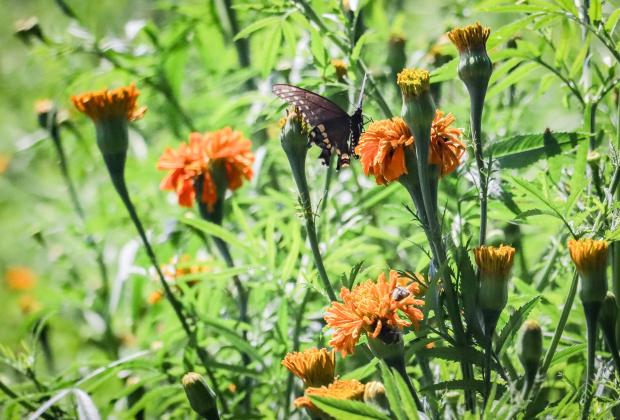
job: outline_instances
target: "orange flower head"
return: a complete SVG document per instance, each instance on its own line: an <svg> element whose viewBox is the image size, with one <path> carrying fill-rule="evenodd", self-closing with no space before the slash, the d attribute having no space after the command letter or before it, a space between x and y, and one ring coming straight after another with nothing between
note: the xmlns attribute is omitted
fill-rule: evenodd
<svg viewBox="0 0 620 420"><path fill-rule="evenodd" d="M288 353L281 363L293 374L303 380L306 387L318 387L330 384L334 381L335 369L335 352L324 349L311 348L303 352Z"/></svg>
<svg viewBox="0 0 620 420"><path fill-rule="evenodd" d="M489 246L482 246L474 249L475 258L477 266L480 268L481 275L487 277L487 278L507 280L507 277L512 268L515 252L515 248L501 244L499 247Z"/></svg>
<svg viewBox="0 0 620 420"><path fill-rule="evenodd" d="M198 177L203 177L203 182L201 199L211 210L217 201L217 189L212 173L215 162L221 163L226 173L227 187L231 190L237 190L242 184L244 179L250 180L253 175L251 166L254 160L254 156L251 151L251 142L243 137L242 133L227 127L220 130L202 135L198 133L191 133L188 145L182 143L177 150L169 148L165 150L157 165L157 169L169 171L167 176L163 179L160 185L161 190L177 191L179 205L186 207L192 207L195 197L194 183Z"/></svg>
<svg viewBox="0 0 620 420"><path fill-rule="evenodd" d="M324 318L329 328L335 331L329 344L337 350L344 356L354 353L354 348L361 334L365 333L376 339L385 328L386 332L393 330L399 331L412 325L416 328L424 317L422 311L418 308L424 305L424 301L416 298L420 293L420 288L417 282L412 282L410 278L401 276L395 270L391 270L387 281L384 272L380 274L376 282L369 280L356 286L351 290L342 287L340 294L343 302L332 302ZM408 320L400 318L399 312L404 314Z"/></svg>
<svg viewBox="0 0 620 420"><path fill-rule="evenodd" d="M34 272L30 269L26 267L20 266L14 266L8 268L5 273L6 282L9 289L17 291L25 291L30 290L34 288L36 284L36 276Z"/></svg>
<svg viewBox="0 0 620 420"><path fill-rule="evenodd" d="M0 153L0 175L4 173L8 169L11 160L9 156L4 154Z"/></svg>
<svg viewBox="0 0 620 420"><path fill-rule="evenodd" d="M104 89L100 91L90 92L77 95L71 97L72 102L79 111L89 116L95 122L102 120L113 118L124 118L130 121L134 121L143 117L146 111L146 107L137 108L137 99L140 93L133 82L131 85L111 90Z"/></svg>
<svg viewBox="0 0 620 420"><path fill-rule="evenodd" d="M608 252L608 242L605 240L595 240L588 238L578 240L570 239L568 242L568 246L571 258L581 273L586 273L599 272L606 267Z"/></svg>
<svg viewBox="0 0 620 420"><path fill-rule="evenodd" d="M342 400L349 400L362 401L364 396L365 386L360 382L356 380L337 380L327 386L315 387L311 387L306 389L303 397L297 398L294 402L295 406L299 408L306 408L323 418L323 413L318 408L313 405L309 397L312 396L324 397Z"/></svg>
<svg viewBox="0 0 620 420"><path fill-rule="evenodd" d="M356 154L360 156L363 171L367 175L373 175L378 185L386 184L397 179L408 172L405 159L405 148L413 144L414 139L409 128L403 119L398 116L391 119L373 122L362 135L359 143L355 150ZM465 146L460 139L462 130L450 126L456 121L452 114L444 115L442 111L437 110L431 128L431 140L429 158L429 163L441 166L440 176L449 175L457 168L465 151Z"/></svg>
<svg viewBox="0 0 620 420"><path fill-rule="evenodd" d="M460 139L462 135L462 130L450 126L455 122L455 117L451 114L444 115L442 111L436 110L435 116L431 128L431 136L429 160L431 164L439 165L441 169L439 175L444 176L454 172L459 165L466 148L464 144Z"/></svg>
<svg viewBox="0 0 620 420"><path fill-rule="evenodd" d="M408 172L405 163L405 148L413 144L414 140L408 127L402 118L396 117L391 119L376 121L370 124L366 131L361 135L359 143L356 147L355 152L360 158L363 170L366 175L373 175L378 185L385 184L398 179L402 175Z"/></svg>

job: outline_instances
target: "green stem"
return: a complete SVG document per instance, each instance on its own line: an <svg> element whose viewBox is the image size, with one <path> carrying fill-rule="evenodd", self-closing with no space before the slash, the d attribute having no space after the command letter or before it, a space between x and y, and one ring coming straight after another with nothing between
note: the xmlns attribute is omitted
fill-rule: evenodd
<svg viewBox="0 0 620 420"><path fill-rule="evenodd" d="M308 238L317 270L326 292L331 301L337 301L336 295L333 289L327 274L319 248L319 244L317 236L308 185L307 182L304 165L300 167L292 167L299 165L295 165L291 160L292 171L300 196L300 202L305 220L306 224L306 229Z"/></svg>
<svg viewBox="0 0 620 420"><path fill-rule="evenodd" d="M477 167L479 176L480 198L480 220L479 243L480 247L486 243L487 224L488 180L488 168L485 169L482 141L481 127L481 123L485 94L470 92L470 120L474 152Z"/></svg>
<svg viewBox="0 0 620 420"><path fill-rule="evenodd" d="M592 400L594 393L593 384L595 369L595 358L597 329L598 323L597 321L600 309L600 302L585 303L584 301L583 305L586 318L587 336L587 369L585 389L581 419L584 420L588 419Z"/></svg>
<svg viewBox="0 0 620 420"><path fill-rule="evenodd" d="M132 221L140 237L149 259L152 265L155 269L167 299L170 303L189 340L190 345L195 348L196 352L204 367L207 374L212 382L214 388L219 391L219 389L215 375L210 366L209 357L205 350L198 344L195 332L190 327L183 313L183 308L179 301L175 297L166 281L154 252L147 238L145 231L129 195L124 176L125 157L126 151L115 155L103 155L107 167L113 184L127 210ZM221 397L220 391L216 393L224 410L228 412L226 400Z"/></svg>
<svg viewBox="0 0 620 420"><path fill-rule="evenodd" d="M614 365L616 373L616 377L620 379L620 356L618 352L618 347L616 341L615 329L609 329L602 327L604 339L607 346L614 362ZM612 327L615 328L615 325Z"/></svg>
<svg viewBox="0 0 620 420"><path fill-rule="evenodd" d="M492 347L493 341L493 336L501 311L483 311L483 316L485 332L485 348L484 371L484 393L483 408L487 405L491 389L491 370L493 351Z"/></svg>

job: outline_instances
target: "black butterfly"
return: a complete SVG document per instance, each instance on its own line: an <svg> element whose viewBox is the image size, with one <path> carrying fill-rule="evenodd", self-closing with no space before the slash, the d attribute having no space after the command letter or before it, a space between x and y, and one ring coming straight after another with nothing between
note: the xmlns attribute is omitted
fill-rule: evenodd
<svg viewBox="0 0 620 420"><path fill-rule="evenodd" d="M319 158L323 160L323 164L328 166L334 147L338 156L337 169L350 163L350 156L357 157L354 152L363 129L362 102L366 76L365 76L362 85L361 91L355 112L350 116L338 105L326 98L302 88L285 84L277 84L273 86L273 93L290 104L298 108L306 121L312 128L310 134L310 141L320 147L322 151Z"/></svg>

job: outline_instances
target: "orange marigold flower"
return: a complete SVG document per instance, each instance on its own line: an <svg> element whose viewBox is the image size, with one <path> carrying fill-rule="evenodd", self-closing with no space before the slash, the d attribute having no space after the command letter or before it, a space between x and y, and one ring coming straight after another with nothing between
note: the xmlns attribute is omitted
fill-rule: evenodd
<svg viewBox="0 0 620 420"><path fill-rule="evenodd" d="M161 170L168 170L169 172L160 185L160 189L176 191L178 196L179 205L186 207L192 207L195 197L194 183L197 177L203 176L203 186L201 200L211 208L217 201L217 189L211 172L213 163L217 161L222 162L226 173L227 187L232 190L238 189L243 184L243 179L250 180L253 175L251 166L254 160L254 156L251 151L251 142L238 131L234 131L229 127L202 135L198 133L191 133L188 144L181 144L177 150L169 148L165 150L158 163L157 168Z"/></svg>
<svg viewBox="0 0 620 420"><path fill-rule="evenodd" d="M354 348L361 334L365 333L376 339L385 327L397 330L413 325L417 329L424 313L418 308L424 305L424 300L414 298L420 295L420 288L417 282L412 282L410 278L401 276L392 269L389 274L389 280L386 280L384 272L380 274L376 282L370 280L358 285L351 290L342 287L340 294L343 303L333 301L324 318L330 328L334 329L334 334L329 344L337 350L344 356L354 353ZM402 319L399 315L399 311L405 314L408 320Z"/></svg>
<svg viewBox="0 0 620 420"><path fill-rule="evenodd" d="M9 156L4 154L0 153L0 174L3 174L8 168L11 160Z"/></svg>
<svg viewBox="0 0 620 420"><path fill-rule="evenodd" d="M440 173L441 177L452 173L459 165L466 148L464 144L460 139L462 135L462 130L450 126L455 122L455 117L451 114L444 115L442 111L437 110L431 127L431 133L430 152L429 159L431 164L439 165L441 169Z"/></svg>
<svg viewBox="0 0 620 420"><path fill-rule="evenodd" d="M355 149L355 153L360 156L363 171L367 175L373 175L378 185L385 184L398 179L402 175L408 172L405 163L405 148L413 143L414 140L408 127L402 118L395 117L391 119L376 121L370 124L361 137L359 143Z"/></svg>
<svg viewBox="0 0 620 420"><path fill-rule="evenodd" d="M95 122L104 119L122 117L130 121L134 121L143 117L146 111L146 107L137 108L137 99L139 95L139 91L133 83L131 85L111 90L105 89L98 91L85 93L71 97L72 102L79 111L86 114Z"/></svg>
<svg viewBox="0 0 620 420"><path fill-rule="evenodd" d="M5 273L5 276L8 288L12 290L21 291L30 290L34 288L36 284L36 276L34 272L30 269L26 267L20 266L14 266L8 268Z"/></svg>
<svg viewBox="0 0 620 420"><path fill-rule="evenodd" d="M292 373L304 381L305 387L317 387L327 385L334 381L335 369L335 352L324 349L311 348L303 352L288 353L281 363Z"/></svg>
<svg viewBox="0 0 620 420"><path fill-rule="evenodd" d="M362 168L365 174L375 176L377 184L381 185L396 180L407 172L405 161L405 148L414 143L414 139L409 128L403 119L398 116L390 119L373 122L362 135L355 151L360 157ZM465 146L461 141L462 130L450 126L456 121L452 114L444 115L443 111L437 110L431 127L431 138L429 163L441 166L441 176L449 174L457 168L465 151Z"/></svg>
<svg viewBox="0 0 620 420"><path fill-rule="evenodd" d="M309 397L312 396L326 397L335 399L346 400L355 400L359 401L363 400L365 385L356 380L337 380L327 386L315 387L311 387L306 389L303 397L297 398L294 402L295 406L307 408L318 414L322 414L312 403Z"/></svg>

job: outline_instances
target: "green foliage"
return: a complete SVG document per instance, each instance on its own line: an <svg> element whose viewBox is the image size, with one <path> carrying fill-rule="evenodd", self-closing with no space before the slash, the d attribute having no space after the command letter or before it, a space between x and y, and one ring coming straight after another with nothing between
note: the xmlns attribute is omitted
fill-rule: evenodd
<svg viewBox="0 0 620 420"><path fill-rule="evenodd" d="M367 72L363 114L376 121L397 114L402 104L390 58L393 34L403 36L406 65L431 69L437 107L454 115L468 150L461 167L439 181L438 199L442 242L450 252L442 273L456 286L456 314L464 320L463 341L448 314L450 300L444 283L429 279L433 250L405 189L397 182L381 187L363 173L359 160L339 172L319 165L317 147L309 149L306 168L320 252L335 294L393 269L424 276L424 322L404 336L406 372L423 403L420 413L402 374L371 355L363 332L353 355L336 358L337 377L384 383L389 412L364 403L313 396L310 400L322 411L337 419L473 418L484 411L487 418L568 418L580 413L586 364L585 322L580 305L566 305L576 296L566 241L570 237L604 238L613 243L609 256L609 289L620 294L619 158L620 136L617 96L620 83L620 10L614 2L591 0L586 11L572 0L502 0L415 2L384 0L365 0L351 12L338 0L101 1L35 0L3 4L2 63L0 92L0 232L0 301L4 308L0 333L0 418L187 418L193 415L179 380L188 371L199 372L216 392L221 418L305 418L292 402L305 393L301 383L279 363L288 352L327 346L333 334L322 319L330 302L311 253L296 185L280 145L278 120L284 115L282 102L270 94L272 83L291 83L322 93L350 112ZM484 154L490 179L488 245L509 244L517 248L507 308L502 311L493 341L491 403L482 406L485 332L477 302L480 275L472 260L472 248L478 245L480 180L471 145L469 96L457 73L457 50L441 38L448 29L478 21L492 29L487 46L494 68L485 100L482 124ZM165 149L187 140L190 132L209 132L228 126L245 133L256 156L253 179L226 196L222 226L202 219L196 209L177 207L175 194L160 191L156 162ZM161 266L180 275L166 274L194 334L187 335L167 299L154 302L162 288L127 214L113 188L95 143L92 122L72 109L71 95L134 82L141 91L138 103L149 107L144 119L131 124L126 177L129 190ZM514 338L527 318L538 320L544 332L545 368L532 390L525 391ZM596 371L597 390L590 418L617 417L618 384L611 355L599 344ZM51 98L66 119L59 129L68 172L63 174L57 147L33 110L35 99ZM23 266L35 273L36 285L23 291L9 285L8 271ZM9 33L17 20L36 15L42 35L31 32ZM74 210L66 175L74 186L84 217ZM347 76L339 77L331 60L345 60ZM230 258L221 255L221 243L230 251ZM469 411L472 395L477 414Z"/></svg>

